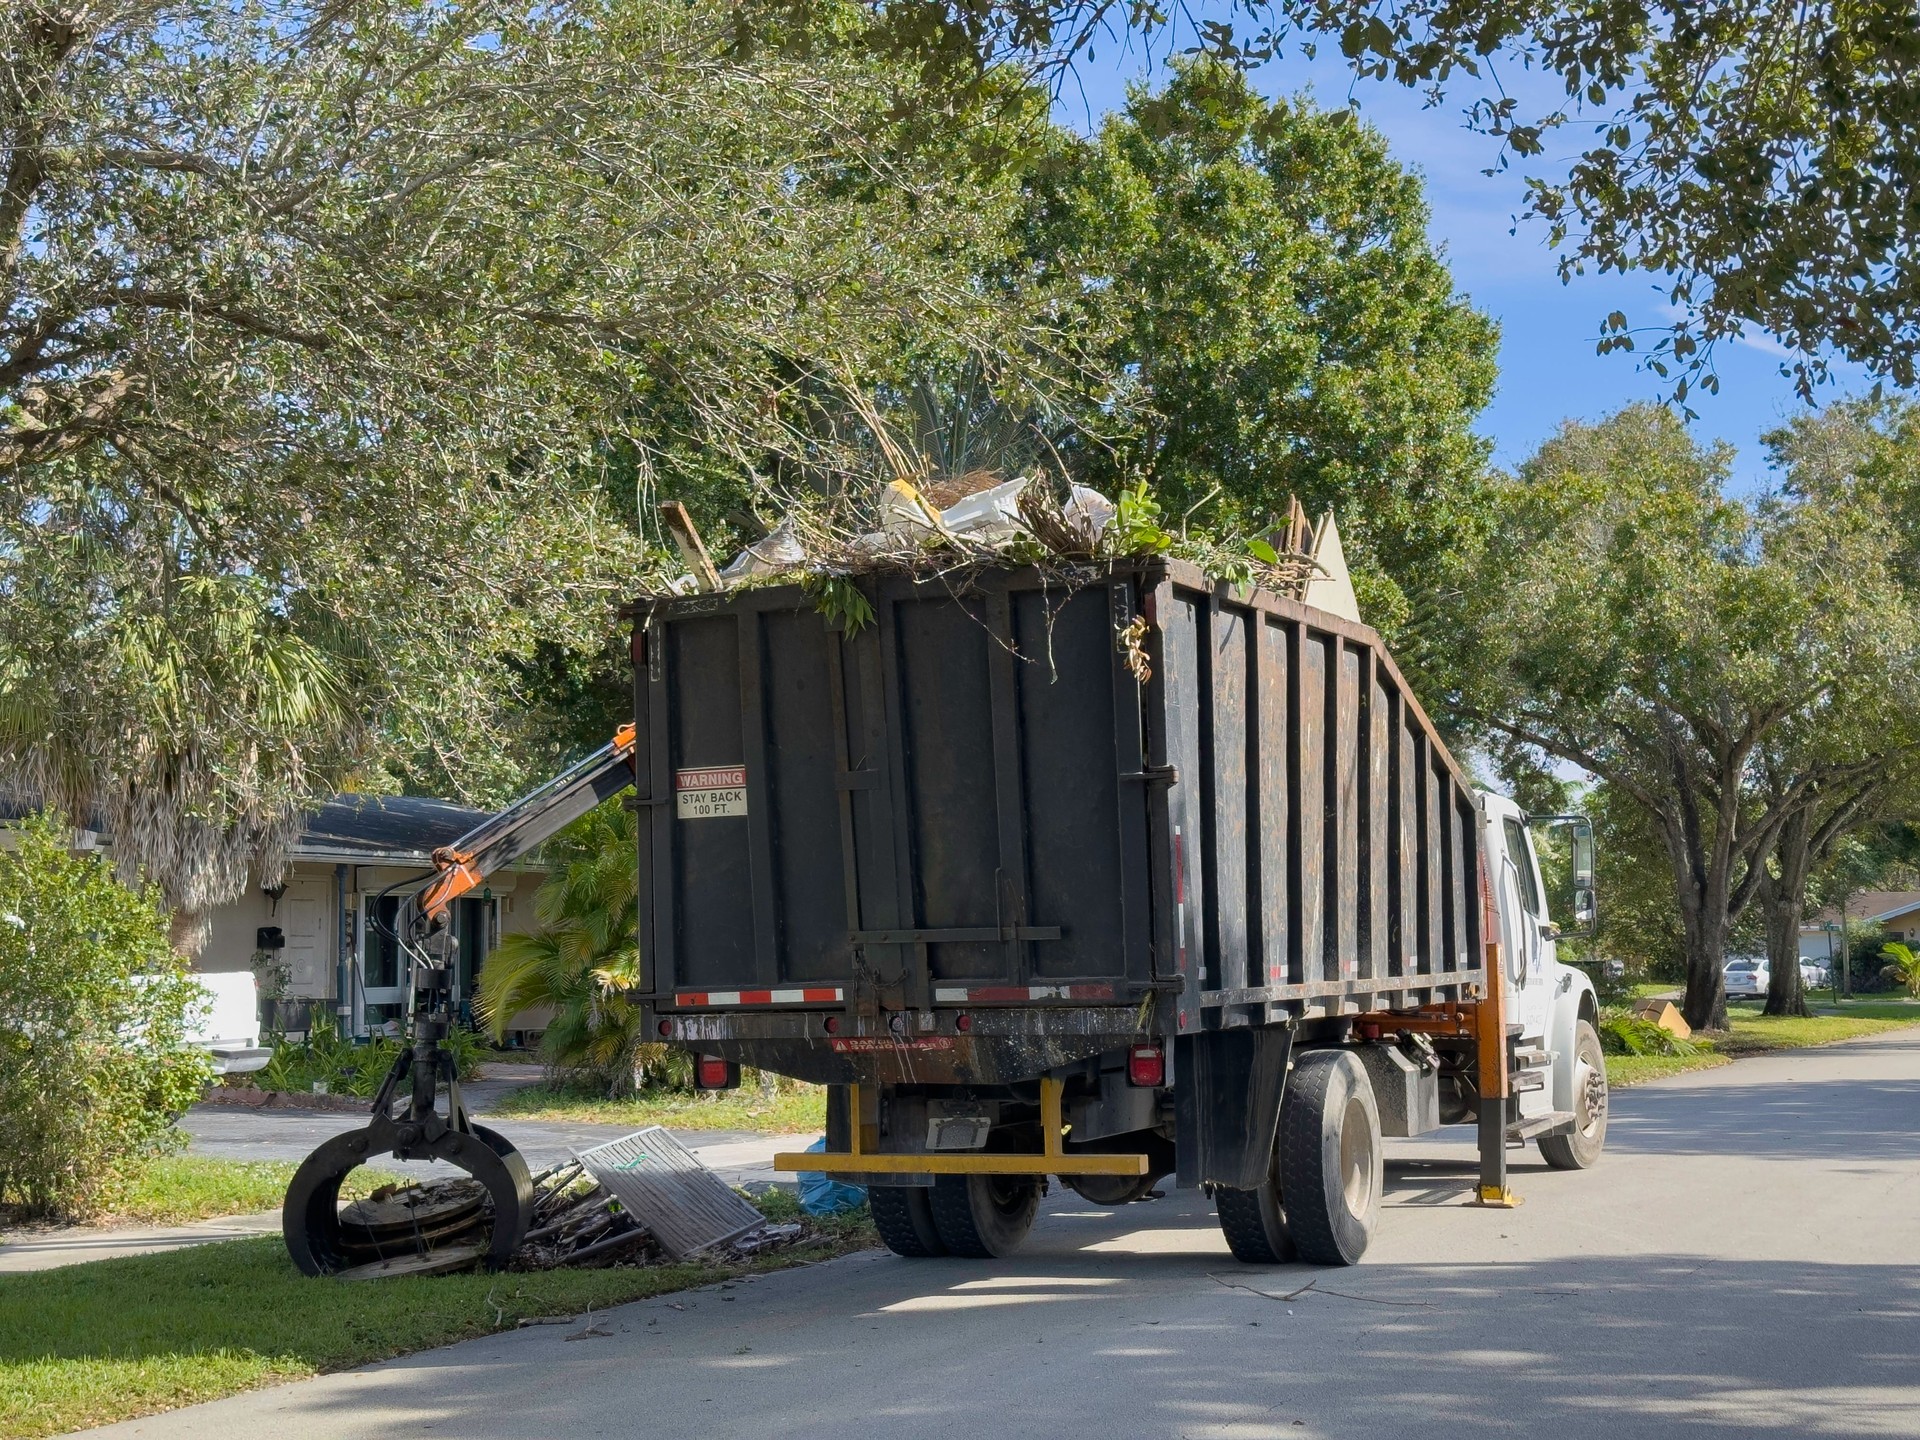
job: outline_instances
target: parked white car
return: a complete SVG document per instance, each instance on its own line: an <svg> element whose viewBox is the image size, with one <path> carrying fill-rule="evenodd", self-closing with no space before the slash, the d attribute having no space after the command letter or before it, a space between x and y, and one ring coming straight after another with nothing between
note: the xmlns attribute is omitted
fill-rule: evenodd
<svg viewBox="0 0 1920 1440"><path fill-rule="evenodd" d="M211 1052L214 1075L245 1074L261 1070L272 1059L272 1048L260 1044L257 980L252 971L198 973L192 977L209 996L209 1003L199 1015L188 1037Z"/></svg>
<svg viewBox="0 0 1920 1440"><path fill-rule="evenodd" d="M1831 982L1831 973L1827 965L1819 961L1802 958L1800 964L1802 983L1804 988L1827 987Z"/></svg>
<svg viewBox="0 0 1920 1440"><path fill-rule="evenodd" d="M1727 963L1724 970L1725 992L1728 998L1764 997L1768 991L1770 979L1769 962L1764 958L1737 958Z"/></svg>

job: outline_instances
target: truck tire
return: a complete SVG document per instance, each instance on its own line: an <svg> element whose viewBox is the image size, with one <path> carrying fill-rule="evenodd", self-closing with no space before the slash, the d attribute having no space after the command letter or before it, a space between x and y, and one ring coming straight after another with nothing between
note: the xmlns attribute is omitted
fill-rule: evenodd
<svg viewBox="0 0 1920 1440"><path fill-rule="evenodd" d="M1576 1128L1568 1134L1542 1137L1537 1144L1548 1167L1563 1170L1589 1169L1598 1160L1603 1149L1607 1124L1608 1096L1604 1054L1596 1031L1590 1020L1578 1019L1575 1028L1573 1104Z"/></svg>
<svg viewBox="0 0 1920 1440"><path fill-rule="evenodd" d="M1299 1057L1290 1074L1281 1108L1278 1143L1280 1186L1286 1198L1285 1220L1299 1257L1315 1264L1350 1265L1358 1262L1370 1242L1380 1207L1383 1182L1382 1142L1377 1105L1367 1073L1357 1057L1341 1049L1309 1051Z"/></svg>
<svg viewBox="0 0 1920 1440"><path fill-rule="evenodd" d="M1254 1190L1216 1187L1213 1197L1221 1229L1235 1258L1249 1264L1280 1264L1298 1258L1287 1222L1278 1173L1278 1145L1265 1182Z"/></svg>
<svg viewBox="0 0 1920 1440"><path fill-rule="evenodd" d="M1012 1253L1023 1242L1036 1216L1040 1197L1040 1177L1025 1175L939 1175L931 1191L931 1210L938 1235L950 1254L967 1258L1000 1258Z"/></svg>
<svg viewBox="0 0 1920 1440"><path fill-rule="evenodd" d="M930 1258L948 1253L934 1221L930 1198L931 1187L915 1186L869 1185L868 1202L873 1223L884 1243L896 1254L911 1258Z"/></svg>

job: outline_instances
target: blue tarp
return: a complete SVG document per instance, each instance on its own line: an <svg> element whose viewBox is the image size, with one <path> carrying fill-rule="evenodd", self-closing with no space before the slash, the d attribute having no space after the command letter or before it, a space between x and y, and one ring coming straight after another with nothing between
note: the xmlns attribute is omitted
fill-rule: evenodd
<svg viewBox="0 0 1920 1440"><path fill-rule="evenodd" d="M846 1213L867 1204L867 1195L864 1186L846 1183L822 1172L798 1172L796 1176L800 1204L809 1215L824 1216ZM807 1148L807 1153L817 1153L826 1151L826 1140L824 1136Z"/></svg>

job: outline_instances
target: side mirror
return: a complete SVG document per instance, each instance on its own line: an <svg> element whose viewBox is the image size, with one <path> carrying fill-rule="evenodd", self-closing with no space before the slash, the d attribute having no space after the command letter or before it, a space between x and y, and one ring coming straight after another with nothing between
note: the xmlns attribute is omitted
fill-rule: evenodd
<svg viewBox="0 0 1920 1440"><path fill-rule="evenodd" d="M1551 831L1565 831L1565 889L1560 892L1561 897L1569 901L1567 921L1560 930L1562 938L1592 937L1598 921L1595 876L1595 848L1592 822L1584 815L1530 816L1530 824ZM1555 849L1562 843L1555 835Z"/></svg>

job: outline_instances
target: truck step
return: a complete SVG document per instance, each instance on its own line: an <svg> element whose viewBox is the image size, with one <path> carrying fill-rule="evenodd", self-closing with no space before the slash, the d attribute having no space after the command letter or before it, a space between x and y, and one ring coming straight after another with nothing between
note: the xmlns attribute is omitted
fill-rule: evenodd
<svg viewBox="0 0 1920 1440"><path fill-rule="evenodd" d="M1544 1048L1528 1046L1516 1048L1513 1053L1513 1063L1516 1070L1540 1069L1550 1066L1555 1056L1555 1052Z"/></svg>
<svg viewBox="0 0 1920 1440"><path fill-rule="evenodd" d="M1506 1139L1510 1142L1531 1140L1570 1132L1576 1128L1577 1116L1572 1112L1552 1112L1546 1115L1525 1118L1517 1122L1511 1123L1506 1127Z"/></svg>

